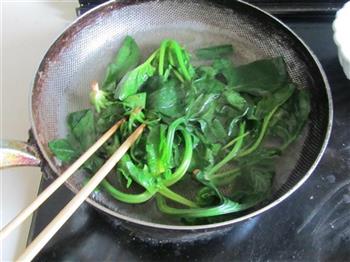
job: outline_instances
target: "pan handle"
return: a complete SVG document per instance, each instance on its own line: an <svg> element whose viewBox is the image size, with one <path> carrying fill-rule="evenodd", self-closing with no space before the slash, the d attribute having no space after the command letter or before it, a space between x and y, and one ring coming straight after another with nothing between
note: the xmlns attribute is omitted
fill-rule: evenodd
<svg viewBox="0 0 350 262"><path fill-rule="evenodd" d="M19 166L39 166L41 162L39 154L37 150L31 145L25 142L13 140L0 140L0 169L5 168Z"/></svg>

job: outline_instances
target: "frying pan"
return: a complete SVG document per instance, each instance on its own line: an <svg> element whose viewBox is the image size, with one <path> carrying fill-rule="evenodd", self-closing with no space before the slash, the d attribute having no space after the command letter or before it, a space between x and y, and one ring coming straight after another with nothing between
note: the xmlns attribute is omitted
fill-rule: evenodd
<svg viewBox="0 0 350 262"><path fill-rule="evenodd" d="M191 51L197 48L214 44L232 43L235 48L235 53L232 58L235 64L244 64L265 57L283 56L292 80L302 88L307 88L311 94L311 110L308 122L301 137L279 161L273 185L273 193L268 200L256 207L235 216L227 216L226 220L216 223L191 226L182 224L180 220L160 213L152 201L141 205L132 205L118 202L103 191L93 193L86 201L106 215L110 221L122 224L140 235L154 238L184 240L207 236L230 229L233 224L250 218L270 209L285 199L299 188L313 172L325 149L330 135L332 120L332 100L327 80L319 62L306 45L288 28L274 17L251 5L240 1L233 1L220 5L207 1L158 1L146 0L142 1L110 1L83 15L67 28L48 50L41 63L36 74L31 95L31 109L32 137L30 144L14 143L2 144L13 156L4 160L3 165L40 165L45 173L59 175L64 169L56 160L48 148L48 141L67 135L66 118L68 113L89 107L88 93L91 80L102 81L106 67L113 57L125 36L130 35L136 39L145 57L158 46L163 38L175 38ZM80 191L85 175L82 170L66 182L66 186L74 192ZM189 197L189 191L173 188ZM16 151L10 150L14 148L21 149Z"/></svg>

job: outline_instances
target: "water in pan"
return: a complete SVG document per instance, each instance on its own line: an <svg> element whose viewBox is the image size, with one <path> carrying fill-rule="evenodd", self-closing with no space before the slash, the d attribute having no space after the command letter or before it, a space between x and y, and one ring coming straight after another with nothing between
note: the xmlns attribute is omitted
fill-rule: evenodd
<svg viewBox="0 0 350 262"><path fill-rule="evenodd" d="M89 107L88 99L89 85L92 80L102 81L107 64L111 61L123 38L128 34L135 37L146 57L164 38L173 38L181 42L189 50L213 44L232 43L236 51L232 58L236 64L246 63L264 57L269 57L282 55L286 60L292 79L302 87L307 88L312 84L309 78L307 67L303 61L302 56L293 49L293 39L282 30L278 31L274 30L274 24L267 21L262 22L242 11L225 10L212 6L201 5L197 3L164 1L147 3L110 11L104 10L98 16L91 14L81 20L60 39L55 54L47 58L46 65L40 73L43 79L40 88L35 87L33 96L38 103L33 103L33 114L34 124L38 131L39 143L50 160L54 161L47 147L47 142L52 139L66 136L66 117L68 113ZM136 206L122 204L115 201L103 193L98 193L93 196L99 202L111 209L132 217L154 222L165 223L177 223L159 214L152 203ZM298 145L283 162L286 168L282 169L284 175L288 175L294 166L303 143L303 138ZM70 180L70 184L80 188L83 180L84 174L79 174ZM283 182L277 179L274 184L277 190ZM86 26L80 26L90 19L94 22ZM147 15L143 12L147 7ZM288 178L283 175L283 180Z"/></svg>

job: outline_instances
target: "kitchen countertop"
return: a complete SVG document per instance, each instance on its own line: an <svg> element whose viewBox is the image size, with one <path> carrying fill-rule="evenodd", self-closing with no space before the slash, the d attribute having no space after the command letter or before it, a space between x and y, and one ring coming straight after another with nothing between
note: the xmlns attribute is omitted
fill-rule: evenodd
<svg viewBox="0 0 350 262"><path fill-rule="evenodd" d="M30 126L29 115L29 91L38 65L42 57L50 45L69 23L76 18L75 9L78 5L78 1L1 1L1 64L1 139L27 140ZM1 217L1 227L8 223L17 213L34 200L36 196L42 172L37 168L20 167L0 171ZM9 236L5 241L1 242L0 261L6 261L13 260L25 247L31 219L29 218L26 222Z"/></svg>

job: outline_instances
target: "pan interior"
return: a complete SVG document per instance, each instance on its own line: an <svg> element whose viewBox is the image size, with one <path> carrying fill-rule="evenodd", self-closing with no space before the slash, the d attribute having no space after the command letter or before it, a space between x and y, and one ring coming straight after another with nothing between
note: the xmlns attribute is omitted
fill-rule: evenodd
<svg viewBox="0 0 350 262"><path fill-rule="evenodd" d="M312 96L312 110L308 124L302 136L279 162L274 182L273 195L266 205L281 197L302 180L319 155L327 133L328 121L328 101L325 84L321 74L312 57L298 39L277 22L266 15L242 3L234 3L230 9L226 9L196 1L150 1L144 3L122 6L114 2L108 4L82 17L69 28L55 43L48 52L39 68L33 90L32 101L32 117L36 138L50 166L59 173L62 171L47 147L47 142L53 139L65 137L67 129L66 120L68 113L90 107L88 96L91 80L102 81L106 67L113 57L125 36L130 35L135 38L145 57L159 45L160 41L166 38L176 39L191 51L199 47L228 43L232 43L235 49L232 59L235 64L242 64L266 57L284 56L291 77L300 87L310 89ZM102 191L91 196L94 200L111 210L131 218L154 223L169 225L181 225L179 220L160 214L152 201L142 205L131 205L118 202ZM68 185L76 191L81 188L85 175L82 171L70 178ZM174 190L178 190L190 197L184 188L178 189L174 186Z"/></svg>

